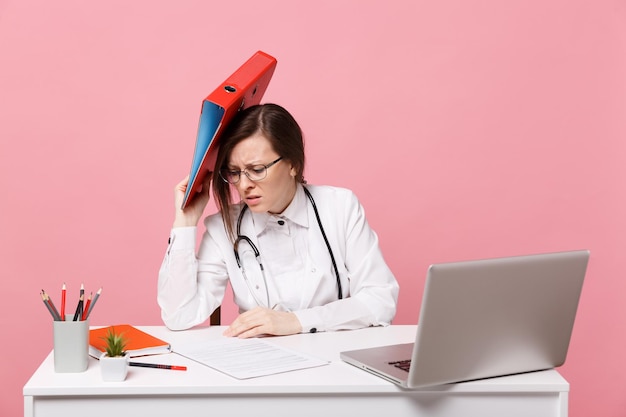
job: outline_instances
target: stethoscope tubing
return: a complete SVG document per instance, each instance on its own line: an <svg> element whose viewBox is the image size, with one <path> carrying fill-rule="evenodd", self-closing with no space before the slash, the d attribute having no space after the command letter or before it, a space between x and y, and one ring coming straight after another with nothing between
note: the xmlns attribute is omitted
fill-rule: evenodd
<svg viewBox="0 0 626 417"><path fill-rule="evenodd" d="M244 267L239 254L239 246L241 242L245 241L251 248L260 267L264 283L266 293L267 307L270 308L269 293L268 285L263 265L260 256L260 252L257 247L248 236L241 234L241 223L248 206L244 204L238 217L236 230L237 234L233 247L235 258L238 266L241 271L247 286L253 297L259 306L261 305L250 285L250 283L245 272L245 267ZM337 294L339 299L343 299L342 286L338 269L334 255L323 226L321 220L316 204L311 194L307 188L303 186L303 189L313 208L318 225L328 251L330 256L336 278L338 290Z"/></svg>

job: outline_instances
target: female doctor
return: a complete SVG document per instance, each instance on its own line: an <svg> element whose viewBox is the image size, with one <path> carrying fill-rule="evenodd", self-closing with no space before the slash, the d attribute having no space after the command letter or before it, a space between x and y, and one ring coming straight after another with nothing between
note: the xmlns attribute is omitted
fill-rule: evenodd
<svg viewBox="0 0 626 417"><path fill-rule="evenodd" d="M169 329L182 330L203 323L222 302L226 286L230 283L240 313L223 334L229 336L246 338L262 335L280 335L389 325L396 312L398 283L383 259L375 232L369 227L362 207L352 191L335 187L306 185L303 175L305 160L302 132L294 118L283 108L273 103L251 107L239 112L222 136L214 172L207 179L202 190L184 210L180 209L188 181L187 177L174 188L176 213L168 247L158 277L158 300L164 322ZM196 255L196 228L208 201L210 182L219 212L204 218L205 230ZM241 202L234 203L235 190Z"/></svg>

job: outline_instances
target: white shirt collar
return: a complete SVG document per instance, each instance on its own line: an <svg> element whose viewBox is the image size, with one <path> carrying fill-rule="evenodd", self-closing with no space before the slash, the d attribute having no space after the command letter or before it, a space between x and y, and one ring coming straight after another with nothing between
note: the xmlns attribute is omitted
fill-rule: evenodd
<svg viewBox="0 0 626 417"><path fill-rule="evenodd" d="M284 211L280 214L271 214L267 212L261 213L251 213L255 229L255 232L257 236L265 230L269 222L275 222L275 219L280 219L291 222L306 228L309 226L307 205L308 203L308 199L304 191L302 184L297 184L296 192L293 199Z"/></svg>

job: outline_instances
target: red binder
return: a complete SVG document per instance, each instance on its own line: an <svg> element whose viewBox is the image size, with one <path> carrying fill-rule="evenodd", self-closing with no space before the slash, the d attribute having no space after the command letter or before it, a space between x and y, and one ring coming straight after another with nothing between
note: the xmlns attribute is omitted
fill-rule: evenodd
<svg viewBox="0 0 626 417"><path fill-rule="evenodd" d="M275 69L277 62L275 58L259 50L207 97L203 100L197 136L188 185L181 208L186 207L200 190L202 184L208 172L214 170L220 135L225 127L239 110L258 104L266 90Z"/></svg>

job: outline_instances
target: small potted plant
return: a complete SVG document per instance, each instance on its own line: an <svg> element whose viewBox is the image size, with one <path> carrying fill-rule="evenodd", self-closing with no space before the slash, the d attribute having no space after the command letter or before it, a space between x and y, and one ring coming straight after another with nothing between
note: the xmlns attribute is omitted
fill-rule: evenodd
<svg viewBox="0 0 626 417"><path fill-rule="evenodd" d="M107 333L106 337L103 337L106 343L105 347L106 351L100 358L101 375L104 381L121 381L125 380L128 371L129 361L129 355L126 353L125 348L127 343L126 340L122 334L116 334L111 328Z"/></svg>

